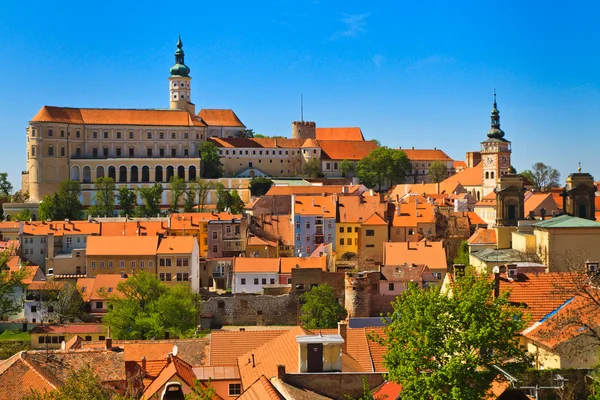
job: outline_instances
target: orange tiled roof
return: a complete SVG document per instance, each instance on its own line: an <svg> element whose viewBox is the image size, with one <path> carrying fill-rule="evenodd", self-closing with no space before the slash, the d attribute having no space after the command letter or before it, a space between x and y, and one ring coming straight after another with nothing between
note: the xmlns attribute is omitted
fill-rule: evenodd
<svg viewBox="0 0 600 400"><path fill-rule="evenodd" d="M469 220L469 224L472 225L486 225L487 227L487 224L477 213L470 211L466 213L468 214L467 215Z"/></svg>
<svg viewBox="0 0 600 400"><path fill-rule="evenodd" d="M260 346L270 341L287 332L286 330L258 330L254 331L211 331L210 357L209 364L212 366L217 366L236 365L238 358L255 348Z"/></svg>
<svg viewBox="0 0 600 400"><path fill-rule="evenodd" d="M169 236L162 239L161 240L157 251L155 252L158 254L192 254L194 247L195 243L197 243L195 238L191 236Z"/></svg>
<svg viewBox="0 0 600 400"><path fill-rule="evenodd" d="M496 197L496 193L492 191L475 204L475 206L480 207L495 207L497 203Z"/></svg>
<svg viewBox="0 0 600 400"><path fill-rule="evenodd" d="M551 216L553 211L559 212L559 208L556 204L551 193L533 192L528 192L525 197L524 202L524 215L528 216L532 210L535 215L540 215L540 209L545 207L546 215Z"/></svg>
<svg viewBox="0 0 600 400"><path fill-rule="evenodd" d="M396 210L393 215L392 224L393 227L416 227L420 223L434 223L435 219L434 206L428 203L426 199L419 196L410 196L403 202L396 204Z"/></svg>
<svg viewBox="0 0 600 400"><path fill-rule="evenodd" d="M23 225L23 233L30 235L44 235L53 234L54 236L75 235L98 235L100 231L100 224L83 221L73 221L69 222L59 221L44 222L36 221L26 221Z"/></svg>
<svg viewBox="0 0 600 400"><path fill-rule="evenodd" d="M126 278L122 278L120 274L99 274L94 278L78 278L76 285L82 294L83 300L87 302L99 300L105 300L108 296L121 295L117 288L118 283L126 280Z"/></svg>
<svg viewBox="0 0 600 400"><path fill-rule="evenodd" d="M399 399L402 391L402 387L400 384L390 381L386 381L383 383L373 391L373 397L376 399L388 399L392 400Z"/></svg>
<svg viewBox="0 0 600 400"><path fill-rule="evenodd" d="M3 398L7 400L19 400L28 395L31 395L31 390L42 392L52 391L58 387L58 383L50 380L35 370L33 366L26 361L23 357L23 352L19 352L8 359L0 363L0 388L2 386Z"/></svg>
<svg viewBox="0 0 600 400"><path fill-rule="evenodd" d="M66 123L80 125L131 125L154 126L206 126L200 119L189 112L184 110L158 109L107 109L73 108L49 106L44 106L34 117L30 122L47 122Z"/></svg>
<svg viewBox="0 0 600 400"><path fill-rule="evenodd" d="M457 184L459 183L463 186L483 186L483 163L480 162L477 166L471 168L467 168L462 171L455 174L446 179L441 183L450 184Z"/></svg>
<svg viewBox="0 0 600 400"><path fill-rule="evenodd" d="M336 128L316 128L316 139L320 141L321 140L340 141L363 141L365 140L361 130L359 127L340 127Z"/></svg>
<svg viewBox="0 0 600 400"><path fill-rule="evenodd" d="M374 369L368 343L367 337L364 328L356 329L347 328L347 337L346 350L347 354L357 361L363 370L366 371L372 372Z"/></svg>
<svg viewBox="0 0 600 400"><path fill-rule="evenodd" d="M279 258L265 258L243 257L233 257L233 269L234 273L279 273Z"/></svg>
<svg viewBox="0 0 600 400"><path fill-rule="evenodd" d="M470 245L493 245L497 244L497 237L495 229L482 228L478 228L473 235L469 238L468 243Z"/></svg>
<svg viewBox="0 0 600 400"><path fill-rule="evenodd" d="M411 161L453 161L446 153L441 150L437 149L416 149L401 149L407 156Z"/></svg>
<svg viewBox="0 0 600 400"><path fill-rule="evenodd" d="M373 196L368 195L368 192L358 196L352 195L338 195L338 208L339 218L341 223L357 223L360 221L366 221L376 213L380 216L385 216L387 211L387 203L377 194Z"/></svg>
<svg viewBox="0 0 600 400"><path fill-rule="evenodd" d="M455 169L463 169L467 168L467 166L466 162L462 161L454 161L453 165Z"/></svg>
<svg viewBox="0 0 600 400"><path fill-rule="evenodd" d="M229 109L202 109L197 115L209 126L215 126L238 127L245 128L245 126L237 116L233 110Z"/></svg>
<svg viewBox="0 0 600 400"><path fill-rule="evenodd" d="M266 194L267 196L288 195L325 194L327 195L337 193L342 193L344 189L344 185L318 185L296 186L279 186L273 185ZM362 185L350 185L346 187L349 194L357 194Z"/></svg>
<svg viewBox="0 0 600 400"><path fill-rule="evenodd" d="M358 161L367 156L379 146L374 141L357 141L335 140L318 140L318 145L322 150L324 159L339 160L343 160L345 159L353 161Z"/></svg>
<svg viewBox="0 0 600 400"><path fill-rule="evenodd" d="M375 213L365 221L364 220L363 225L387 225L387 222L377 213Z"/></svg>
<svg viewBox="0 0 600 400"><path fill-rule="evenodd" d="M295 257L288 257L280 258L281 269L280 272L282 274L291 274L293 268L299 268L303 269L312 268L322 269L320 270L326 271L327 267L326 260L326 255L321 257L309 257L305 258Z"/></svg>
<svg viewBox="0 0 600 400"><path fill-rule="evenodd" d="M240 397L237 398L240 400L283 400L285 397L280 396L269 380L262 374L259 378L248 387L244 391Z"/></svg>
<svg viewBox="0 0 600 400"><path fill-rule="evenodd" d="M407 194L411 193L420 195L426 197L437 194L444 194L451 195L454 193L465 193L466 191L459 182L449 182L446 180L439 183L429 183L407 184L400 184L396 185L391 189L390 194L391 200L396 202Z"/></svg>
<svg viewBox="0 0 600 400"><path fill-rule="evenodd" d="M434 242L427 240L423 240L415 243L407 242L390 242L384 243L384 247L383 262L385 266L397 266L405 263L409 264L426 265L430 268L437 269L446 268L446 252L442 242Z"/></svg>
<svg viewBox="0 0 600 400"><path fill-rule="evenodd" d="M310 138L307 138L303 143L301 147L304 148L314 148L319 147L319 145L314 139Z"/></svg>
<svg viewBox="0 0 600 400"><path fill-rule="evenodd" d="M168 227L167 222L159 221L124 221L122 222L103 222L100 224L101 228L101 236L155 236L166 233Z"/></svg>
<svg viewBox="0 0 600 400"><path fill-rule="evenodd" d="M220 138L212 137L208 139L219 147L224 148L260 148L275 149L279 148L296 149L300 149L305 140L303 139L275 138Z"/></svg>
<svg viewBox="0 0 600 400"><path fill-rule="evenodd" d="M276 243L252 234L249 234L247 238L247 246L267 246L274 247L278 244Z"/></svg>
<svg viewBox="0 0 600 400"><path fill-rule="evenodd" d="M332 196L310 196L296 196L294 207L294 213L300 215L320 215L327 217L336 218L336 205Z"/></svg>
<svg viewBox="0 0 600 400"><path fill-rule="evenodd" d="M191 212L193 213L175 213L170 215L170 230L196 230L200 229L200 223L206 223L213 220L223 220L240 219L242 214L234 214L223 212L207 212L197 213Z"/></svg>
<svg viewBox="0 0 600 400"><path fill-rule="evenodd" d="M375 372L387 372L387 369L384 364L384 355L386 351L386 348L375 341L370 339L370 336L381 337L385 338L386 336L383 328L364 328L367 335L369 339L368 341L369 349L373 362Z"/></svg>
<svg viewBox="0 0 600 400"><path fill-rule="evenodd" d="M294 237L293 226L290 221L291 216L288 214L284 215L265 215L264 218L260 220L260 229L263 231L257 231L256 234L263 234L267 240L280 241L284 244L291 245L294 241Z"/></svg>
<svg viewBox="0 0 600 400"><path fill-rule="evenodd" d="M156 255L158 243L158 236L153 236L90 236L87 241L86 255L88 256L151 256Z"/></svg>

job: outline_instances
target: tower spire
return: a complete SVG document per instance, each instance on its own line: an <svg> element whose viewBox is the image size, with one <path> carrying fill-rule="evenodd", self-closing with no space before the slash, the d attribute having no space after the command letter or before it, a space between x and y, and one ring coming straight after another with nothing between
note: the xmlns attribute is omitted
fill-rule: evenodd
<svg viewBox="0 0 600 400"><path fill-rule="evenodd" d="M184 58L185 54L182 48L184 46L179 35L178 40L176 45L177 49L175 52L175 64L170 70L172 76L189 77L190 69L185 64Z"/></svg>
<svg viewBox="0 0 600 400"><path fill-rule="evenodd" d="M487 134L490 139L502 139L504 136L504 132L500 128L500 120L499 111L497 107L496 95L496 91L494 88L494 93L493 95L494 99L493 104L493 108L491 114L491 127Z"/></svg>

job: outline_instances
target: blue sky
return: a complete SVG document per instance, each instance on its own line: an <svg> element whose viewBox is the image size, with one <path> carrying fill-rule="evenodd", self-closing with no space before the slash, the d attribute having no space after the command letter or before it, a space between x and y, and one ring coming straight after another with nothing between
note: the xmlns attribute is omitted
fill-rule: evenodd
<svg viewBox="0 0 600 400"><path fill-rule="evenodd" d="M299 94L304 94L304 117L320 126L360 126L367 138L376 138L389 147L442 148L453 158L462 160L466 151L476 150L488 131L493 89L497 89L502 128L513 143L513 164L520 171L541 160L559 169L563 179L582 162L583 170L600 179L597 154L600 102L600 38L596 19L600 5L594 2L522 1L485 2L439 1L350 1L306 0L283 1L159 2L150 0L142 2L107 1L87 2L3 2L0 6L0 140L0 171L6 171L18 190L21 170L25 169L25 129L29 121L43 105L82 107L168 108L168 71L173 63L177 34L181 34L192 80L192 98L198 108L231 108L255 133L289 135L292 120L299 119Z"/></svg>

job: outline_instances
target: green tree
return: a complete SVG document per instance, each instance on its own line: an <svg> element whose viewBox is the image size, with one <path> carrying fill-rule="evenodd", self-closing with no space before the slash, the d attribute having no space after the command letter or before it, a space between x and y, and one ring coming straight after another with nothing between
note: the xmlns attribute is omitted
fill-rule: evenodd
<svg viewBox="0 0 600 400"><path fill-rule="evenodd" d="M160 206L162 197L163 189L162 185L160 183L156 183L150 187L138 187L138 193L141 199L142 203L140 206L136 207L134 214L139 217L154 217L160 214Z"/></svg>
<svg viewBox="0 0 600 400"><path fill-rule="evenodd" d="M55 314L58 316L59 323L65 323L74 320L83 320L85 313L85 303L80 292L73 283L68 282L61 286L56 283L56 281L48 281L45 286L46 286L44 302L45 302L47 306L52 306Z"/></svg>
<svg viewBox="0 0 600 400"><path fill-rule="evenodd" d="M25 209L15 215L14 219L18 221L29 221L32 217L32 215L29 209Z"/></svg>
<svg viewBox="0 0 600 400"><path fill-rule="evenodd" d="M302 306L300 319L302 326L308 329L325 329L337 327L338 322L346 317L346 311L339 303L335 296L333 288L327 284L322 284L312 288L312 289L301 296L301 300Z"/></svg>
<svg viewBox="0 0 600 400"><path fill-rule="evenodd" d="M245 204L240 197L238 192L236 190L232 190L230 193L230 202L229 209L230 207L230 212L234 214L240 214L244 211Z"/></svg>
<svg viewBox="0 0 600 400"><path fill-rule="evenodd" d="M223 173L223 165L220 160L219 151L218 147L212 142L205 141L200 144L199 149L199 156L201 160L201 169L202 177L205 178L214 179L222 177Z"/></svg>
<svg viewBox="0 0 600 400"><path fill-rule="evenodd" d="M399 183L403 183L405 179L407 171L411 170L411 165L409 159L402 150L379 147L358 162L357 169L358 177L363 184L371 188L377 187L380 191L383 185L390 187Z"/></svg>
<svg viewBox="0 0 600 400"><path fill-rule="evenodd" d="M176 176L172 176L170 180L171 202L169 211L172 213L177 213L179 209L179 206L181 198L184 194L186 190L186 184L184 179Z"/></svg>
<svg viewBox="0 0 600 400"><path fill-rule="evenodd" d="M133 214L134 208L137 202L137 196L135 191L131 190L124 186L123 186L118 189L117 198L119 204L120 212L120 216L130 216Z"/></svg>
<svg viewBox="0 0 600 400"><path fill-rule="evenodd" d="M235 137L240 138L254 138L254 131L251 129L245 129L237 132L236 131Z"/></svg>
<svg viewBox="0 0 600 400"><path fill-rule="evenodd" d="M448 170L447 166L444 162L438 161L434 161L429 167L429 175L432 182L438 183L448 178Z"/></svg>
<svg viewBox="0 0 600 400"><path fill-rule="evenodd" d="M341 161L339 165L339 169L343 177L349 177L353 175L354 175L355 169L354 163L346 159L345 159Z"/></svg>
<svg viewBox="0 0 600 400"><path fill-rule="evenodd" d="M469 249L468 242L466 241L462 241L459 248L458 249L456 256L453 261L454 264L462 264L466 266L470 265L469 264Z"/></svg>
<svg viewBox="0 0 600 400"><path fill-rule="evenodd" d="M100 177L95 180L94 185L95 195L94 193L95 204L88 208L88 215L95 215L112 217L114 215L115 205L115 194L116 186L114 180L109 177Z"/></svg>
<svg viewBox="0 0 600 400"><path fill-rule="evenodd" d="M270 178L262 177L256 177L251 180L249 186L250 191L252 196L262 196L266 194L269 190L273 184L273 182Z"/></svg>
<svg viewBox="0 0 600 400"><path fill-rule="evenodd" d="M379 140L375 139L371 139L370 141L374 143L378 146L381 146L381 142Z"/></svg>
<svg viewBox="0 0 600 400"><path fill-rule="evenodd" d="M547 191L551 189L560 187L559 181L560 179L560 175L559 171L541 162L535 162L533 165L531 170L526 170L521 173L521 175L531 182L535 190L540 191Z"/></svg>
<svg viewBox="0 0 600 400"><path fill-rule="evenodd" d="M12 192L13 188L12 184L8 181L8 173L4 172L0 172L0 195L9 196L10 196L11 192Z"/></svg>
<svg viewBox="0 0 600 400"><path fill-rule="evenodd" d="M192 212L195 205L196 199L196 194L195 190L191 187L192 184L189 185L191 186L185 191L184 196L184 212Z"/></svg>
<svg viewBox="0 0 600 400"><path fill-rule="evenodd" d="M62 386L55 390L47 392L38 391L33 388L31 394L23 398L25 400L72 400L76 399L97 400L132 400L132 397L125 397L120 395L103 384L98 376L90 365L89 365L78 371L73 371Z"/></svg>
<svg viewBox="0 0 600 400"><path fill-rule="evenodd" d="M79 198L82 192L80 183L72 180L67 180L60 183L57 192L53 195L48 195L43 198L38 209L40 220L60 220L67 219L74 220L81 219L82 215L83 206Z"/></svg>
<svg viewBox="0 0 600 400"><path fill-rule="evenodd" d="M209 194L211 190L214 190L216 186L214 182L200 178L198 178L190 184L190 189L194 191L198 199L198 205L197 212L203 212Z"/></svg>
<svg viewBox="0 0 600 400"><path fill-rule="evenodd" d="M216 204L217 211L222 212L228 211L234 214L238 214L242 212L245 205L239 196L237 190L227 191L221 183L217 183L216 187L217 193L217 206Z"/></svg>
<svg viewBox="0 0 600 400"><path fill-rule="evenodd" d="M196 379L192 387L191 388L191 392L185 395L185 400L212 400L216 393L216 390L212 386L209 379L205 385L202 381Z"/></svg>
<svg viewBox="0 0 600 400"><path fill-rule="evenodd" d="M156 337L162 337L166 331L175 336L187 335L196 327L197 301L189 286L183 285L167 286L159 281L158 278L145 272L141 272L131 276L125 281L118 284L117 288L123 295L119 297L115 296L109 297L109 308L103 322L111 327L111 332L116 339L150 339Z"/></svg>
<svg viewBox="0 0 600 400"><path fill-rule="evenodd" d="M316 158L311 158L306 164L304 168L304 175L305 175L311 178L315 178L322 177L322 168L320 159Z"/></svg>
<svg viewBox="0 0 600 400"><path fill-rule="evenodd" d="M10 271L7 265L8 260L12 257L12 250L5 250L0 253L0 318L17 314L23 310L24 303L23 302L24 299L15 295L16 289L25 287L22 282L27 276L27 272L26 268L22 268L18 271Z"/></svg>
<svg viewBox="0 0 600 400"><path fill-rule="evenodd" d="M517 172L516 168L513 167L515 166L510 165L509 169L509 173L514 174L518 173Z"/></svg>
<svg viewBox="0 0 600 400"><path fill-rule="evenodd" d="M383 336L373 338L387 349L384 358L384 364L388 370L388 379L403 385L402 399L411 400L433 399L446 400L483 399L498 374L497 365L513 374L525 370L530 362L525 350L519 344L520 333L527 325L520 308L510 304L507 293L494 297L494 280L486 276L468 274L455 280L450 293L442 293L438 286L424 290L412 285L394 300L391 321L385 328Z"/></svg>

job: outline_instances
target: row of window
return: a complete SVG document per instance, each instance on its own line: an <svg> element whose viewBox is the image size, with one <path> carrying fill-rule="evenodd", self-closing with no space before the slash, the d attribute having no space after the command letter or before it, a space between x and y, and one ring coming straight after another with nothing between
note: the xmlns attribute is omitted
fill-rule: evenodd
<svg viewBox="0 0 600 400"><path fill-rule="evenodd" d="M315 225L322 225L323 223L322 218L318 218L318 216L315 220ZM327 221L328 229L333 229L333 222L331 221ZM310 221L306 221L305 225L307 230L311 228L311 223ZM300 221L296 221L296 229L300 229ZM344 228L339 228L342 229Z"/></svg>
<svg viewBox="0 0 600 400"><path fill-rule="evenodd" d="M332 236L331 234L327 234L327 243L331 242L332 240ZM301 236L302 235L298 234L296 236L296 242L298 242L301 240ZM311 236L310 234L306 234L306 241L311 241Z"/></svg>
<svg viewBox="0 0 600 400"><path fill-rule="evenodd" d="M179 267L188 267L189 265L189 258L183 257L180 257L176 258L176 266ZM162 266L168 267L172 266L172 258L159 258L159 266L164 267Z"/></svg>
<svg viewBox="0 0 600 400"><path fill-rule="evenodd" d="M246 278L241 278L240 280L240 284L243 285L247 284L246 283ZM263 279L260 279L262 285L263 285L267 284L267 279L265 278L261 278ZM269 280L269 284L275 284L275 278L270 278ZM259 278L254 278L254 285L258 285L259 283Z"/></svg>
<svg viewBox="0 0 600 400"><path fill-rule="evenodd" d="M175 275L176 281L181 282L187 282L189 279L189 274L187 273L176 273ZM159 273L159 280L168 282L172 281L172 278L173 274L171 273Z"/></svg>
<svg viewBox="0 0 600 400"><path fill-rule="evenodd" d="M26 237L23 239L24 243L25 244L29 244L27 243L33 244L34 242L34 238L32 237ZM40 243L46 243L46 237L41 237L40 239Z"/></svg>
<svg viewBox="0 0 600 400"><path fill-rule="evenodd" d="M237 150L238 151L237 155L249 155L249 150ZM224 155L229 155L231 150L219 150L219 154L221 155L226 154ZM285 155L289 155L290 153L293 155L295 151L293 150L285 150ZM257 150L252 150L252 155L257 155ZM263 150L258 150L258 155L263 155ZM232 150L231 151L231 155L236 155L236 150ZM272 155L276 155L276 150L272 150L271 153ZM283 155L283 150L279 150L278 153L279 155ZM269 155L269 150L265 150L265 155ZM300 155L300 153L299 149L296 153L296 154Z"/></svg>
<svg viewBox="0 0 600 400"><path fill-rule="evenodd" d="M158 132L158 139L164 139L170 137L170 139L178 139L179 134L178 136L177 132L171 132L170 136L164 132ZM102 137L105 139L111 139L109 131L104 131ZM119 131L117 131L115 137L117 139L121 139L125 136ZM135 139L135 134L131 130L128 135L128 139ZM92 131L92 138L99 138L98 131ZM81 138L81 132L82 131L78 130L74 133L76 138ZM146 137L148 139L153 139L153 132L147 132ZM183 139L189 139L189 132L183 132ZM203 140L203 135L196 133L196 140ZM32 129L31 134L32 137L36 137L37 133L36 129ZM48 137L53 137L53 129L48 129ZM60 129L60 137L65 137L65 131Z"/></svg>
<svg viewBox="0 0 600 400"><path fill-rule="evenodd" d="M99 268L105 268L106 263L104 262L106 261L100 261L99 264ZM131 268L134 269L136 268L136 261L131 261L130 264ZM145 261L140 261L139 263L139 267L143 269L144 267L145 269ZM96 268L97 262L92 260L91 264L91 268L94 269ZM120 261L119 264L120 268L125 268L125 261ZM154 267L152 259L151 261L148 261L148 268L152 268ZM113 261L108 261L107 266L108 264L108 268L113 268Z"/></svg>
<svg viewBox="0 0 600 400"><path fill-rule="evenodd" d="M346 227L346 231L347 233L351 233L353 229L352 227ZM344 227L340 227L339 229L339 233L344 233ZM359 229L358 227L354 227L354 232L357 233L358 233Z"/></svg>
<svg viewBox="0 0 600 400"><path fill-rule="evenodd" d="M38 339L38 343L41 344L57 344L61 343L65 340L65 336L40 336ZM89 336L85 336L85 341L91 341L92 337L88 335ZM105 336L100 336L99 335L98 340L105 340Z"/></svg>

